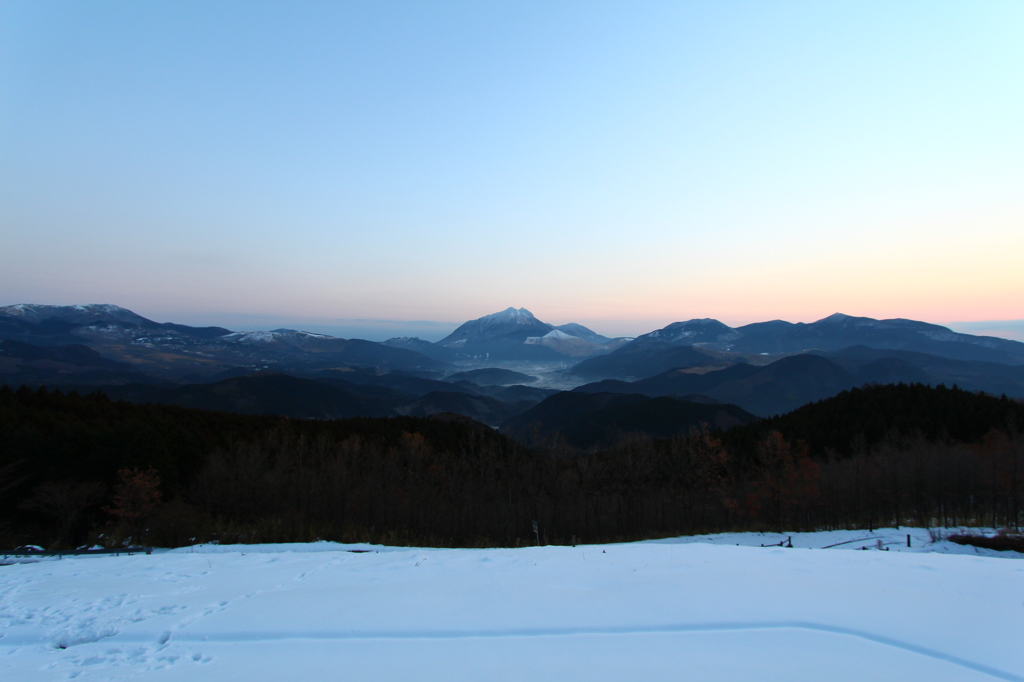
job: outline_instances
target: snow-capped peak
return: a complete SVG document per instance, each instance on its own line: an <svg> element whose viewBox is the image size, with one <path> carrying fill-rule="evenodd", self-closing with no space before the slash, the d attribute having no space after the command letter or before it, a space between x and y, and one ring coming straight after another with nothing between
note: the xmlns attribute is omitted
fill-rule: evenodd
<svg viewBox="0 0 1024 682"><path fill-rule="evenodd" d="M526 308L518 308L510 307L505 310L482 317L476 321L483 322L507 324L530 324L535 323L539 320Z"/></svg>
<svg viewBox="0 0 1024 682"><path fill-rule="evenodd" d="M528 309L510 307L505 310L478 318L464 323L450 335L439 342L440 345L452 347L457 343L461 343L483 341L511 335L525 334L529 336L542 336L552 330L553 326L539 321Z"/></svg>

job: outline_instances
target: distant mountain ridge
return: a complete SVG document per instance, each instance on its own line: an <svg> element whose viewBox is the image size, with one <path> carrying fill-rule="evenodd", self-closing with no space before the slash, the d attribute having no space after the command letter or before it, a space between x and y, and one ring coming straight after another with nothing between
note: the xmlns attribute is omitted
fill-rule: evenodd
<svg viewBox="0 0 1024 682"><path fill-rule="evenodd" d="M58 320L75 324L88 324L118 322L141 326L158 326L160 325L127 309L111 304L95 304L63 306L40 304L17 304L0 307L0 314L18 318L30 323L37 324L47 320Z"/></svg>
<svg viewBox="0 0 1024 682"><path fill-rule="evenodd" d="M786 356L767 365L757 366L742 362L707 372L695 372L690 368L676 368L636 381L604 380L577 387L573 392L637 394L653 397L668 396L706 395L722 402L733 403L754 414L765 417L790 411L806 403L827 398L849 389L870 384L916 384L958 386L969 390L1024 399L1024 366L957 360L907 351L892 351L856 346L839 351L826 353L818 352ZM691 347L680 347L687 350L698 350Z"/></svg>
<svg viewBox="0 0 1024 682"><path fill-rule="evenodd" d="M723 369L697 374L681 369L670 370L658 375L634 382L602 381L578 387L573 392L638 394L652 397L698 395L705 395L721 402L734 404L753 414L764 417L786 412L809 402L826 398L863 383L857 376L830 360L816 355L806 354L786 357L761 368L741 362Z"/></svg>
<svg viewBox="0 0 1024 682"><path fill-rule="evenodd" d="M710 318L676 322L633 339L610 339L574 322L556 326L539 320L527 308L510 308L463 323L438 343L403 336L381 343L288 329L253 332L156 322L111 303L67 306L19 304L0 308L0 382L16 384L83 385L210 383L265 370L300 376L357 369L381 377L398 371L397 383L451 379L430 389L442 393L480 393L472 385L491 387L523 378L501 379L500 372L519 368L528 376L538 376L537 386L569 387L584 381L603 383L609 379L634 384L609 388L613 392L647 392L655 389L642 381L671 372L691 375L666 395L704 395L738 404L757 414L769 414L798 400L849 384L907 382L952 384L1012 396L1023 396L1024 342L960 334L942 326L905 319L880 320L836 314L809 324L777 320L732 327ZM787 356L818 354L838 371L818 369L798 379L787 369L762 388L704 390L701 386L734 367L760 369ZM800 360L781 367L811 366L815 360ZM783 397L785 380L794 384L789 398ZM816 392L806 388L829 376Z"/></svg>
<svg viewBox="0 0 1024 682"><path fill-rule="evenodd" d="M96 304L65 306L37 304L19 304L0 307L0 337L17 340L21 337L36 345L54 345L79 342L113 327L129 328L150 333L141 336L157 335L182 341L210 340L229 334L230 330L219 327L194 327L171 323L158 323L143 317L127 309L111 304Z"/></svg>
<svg viewBox="0 0 1024 682"><path fill-rule="evenodd" d="M711 318L704 318L672 323L661 329L650 332L636 338L633 343L637 345L713 345L725 348L731 342L742 337L741 332Z"/></svg>
<svg viewBox="0 0 1024 682"><path fill-rule="evenodd" d="M21 304L0 307L0 338L39 347L66 347L62 356L72 358L70 347L83 345L98 353L104 360L122 363L120 367L96 364L89 372L79 369L74 377L65 377L69 370L47 365L43 357L30 357L21 350L0 368L0 382L7 377L34 377L38 381L57 385L80 381L91 375L100 383L123 383L125 375L132 373L173 382L196 381L238 368L252 371L272 366L284 371L305 371L341 366L377 367L383 370L440 371L447 368L447 364L408 349L394 348L371 341L341 339L321 334L282 329L266 332L236 332L220 327L198 327L169 323L157 323L119 306L104 304L64 306ZM80 368L86 356L75 355Z"/></svg>
<svg viewBox="0 0 1024 682"><path fill-rule="evenodd" d="M590 379L608 378L637 380L665 371L673 361L671 349L690 347L708 356L693 355L690 361L674 365L689 367L714 364L716 353L720 364L729 362L721 354L730 354L737 359L752 355L792 355L807 352L834 352L854 346L885 350L923 353L955 360L993 362L1011 365L1024 365L1024 343L1004 339L958 333L939 325L903 319L880 320L837 313L812 323L791 323L779 320L751 324L733 328L710 318L673 323L661 329L640 336L608 354L582 361L571 370L578 376Z"/></svg>
<svg viewBox="0 0 1024 682"><path fill-rule="evenodd" d="M962 360L977 360L1003 362L1007 364L1024 364L1024 343L998 338L958 333L939 325L899 318L880 320L837 313L812 323L789 323L778 321L748 325L736 329L742 336L731 344L731 349L751 352L792 353L810 350L835 351L855 345L884 349L914 351Z"/></svg>
<svg viewBox="0 0 1024 682"><path fill-rule="evenodd" d="M723 429L784 412L866 385L899 384L943 385L1024 399L1024 343L960 334L941 326L910 320L877 320L836 314L810 324L770 321L733 328L711 318L678 322L633 339L610 339L578 324L550 325L523 308L511 308L464 323L438 344L407 336L381 343L288 329L251 332L155 322L119 306L106 304L62 306L24 304L0 308L0 384L61 387L87 391L99 386L113 398L254 414L277 414L316 419L365 416L458 414L506 430L525 442L567 442L584 449L636 434L666 438L701 422ZM549 388L574 386L581 380L592 381L568 393Z"/></svg>

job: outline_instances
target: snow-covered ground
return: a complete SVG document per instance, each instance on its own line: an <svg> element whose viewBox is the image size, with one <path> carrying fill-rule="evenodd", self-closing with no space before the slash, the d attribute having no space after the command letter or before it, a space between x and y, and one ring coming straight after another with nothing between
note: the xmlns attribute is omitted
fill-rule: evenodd
<svg viewBox="0 0 1024 682"><path fill-rule="evenodd" d="M926 530L888 529L783 535L729 534L616 545L472 550L417 549L333 544L192 547L147 555L66 558L0 566L0 679L7 680L530 680L901 680L1024 680L1024 562L1020 554L990 552L931 540ZM793 547L760 547L785 541L791 535Z"/></svg>

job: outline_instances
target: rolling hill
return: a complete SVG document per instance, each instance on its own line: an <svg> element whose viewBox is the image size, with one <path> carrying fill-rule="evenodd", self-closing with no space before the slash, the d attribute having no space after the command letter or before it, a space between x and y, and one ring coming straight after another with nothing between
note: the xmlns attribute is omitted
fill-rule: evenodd
<svg viewBox="0 0 1024 682"><path fill-rule="evenodd" d="M658 438L667 438L688 432L691 428L706 424L715 428L724 429L753 422L757 418L736 406L666 397L652 398L635 394L587 393L563 392L554 395L519 415L511 418L502 425L501 431L521 442L532 445L549 445L563 443L575 448L584 449L607 447L637 435Z"/></svg>

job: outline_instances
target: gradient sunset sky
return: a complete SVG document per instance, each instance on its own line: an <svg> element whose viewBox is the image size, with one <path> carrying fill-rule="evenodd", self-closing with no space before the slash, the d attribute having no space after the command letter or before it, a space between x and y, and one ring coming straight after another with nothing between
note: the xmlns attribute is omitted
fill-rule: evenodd
<svg viewBox="0 0 1024 682"><path fill-rule="evenodd" d="M409 333L436 340L463 321L516 305L553 324L577 321L608 335L636 335L678 320L710 316L732 325L772 319L810 322L833 313L959 323L963 331L1024 338L1024 83L1024 2L28 2L0 1L0 303L116 303L155 320L250 329L286 326L378 339Z"/></svg>

